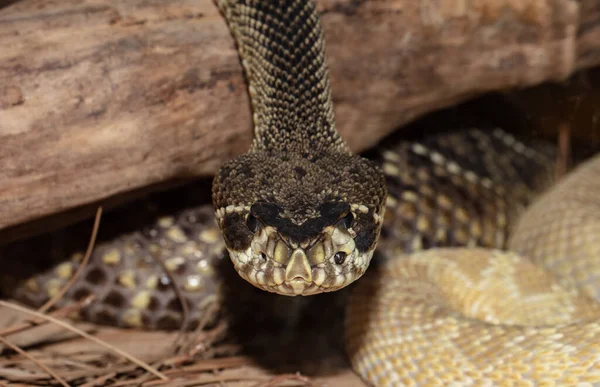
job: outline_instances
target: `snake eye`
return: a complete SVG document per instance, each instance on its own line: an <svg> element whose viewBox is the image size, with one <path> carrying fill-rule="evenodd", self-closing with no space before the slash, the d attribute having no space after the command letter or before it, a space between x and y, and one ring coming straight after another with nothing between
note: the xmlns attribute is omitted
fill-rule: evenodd
<svg viewBox="0 0 600 387"><path fill-rule="evenodd" d="M354 220L354 216L352 212L349 212L345 217L340 220L341 224L347 229L348 229L353 226Z"/></svg>
<svg viewBox="0 0 600 387"><path fill-rule="evenodd" d="M346 259L347 255L345 252L339 251L341 252L337 252L334 256L334 262L339 265L344 263L345 259Z"/></svg>
<svg viewBox="0 0 600 387"><path fill-rule="evenodd" d="M259 223L255 216L251 215L253 214L248 214L247 218L246 219L246 224L250 231L253 233L257 232L259 227Z"/></svg>

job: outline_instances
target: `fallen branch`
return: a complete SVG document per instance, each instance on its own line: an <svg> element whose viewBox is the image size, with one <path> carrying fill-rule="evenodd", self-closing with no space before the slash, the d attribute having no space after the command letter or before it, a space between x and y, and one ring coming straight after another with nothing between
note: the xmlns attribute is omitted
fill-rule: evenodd
<svg viewBox="0 0 600 387"><path fill-rule="evenodd" d="M175 178L212 175L224 161L248 149L252 136L249 104L239 59L226 24L211 0L98 2L22 0L0 9L0 170L0 229ZM384 2L347 0L319 0L317 5L322 12L338 127L354 150L366 149L389 132L424 113L491 90L532 85L549 80L563 80L578 69L600 64L600 11L595 0L552 0L417 1L389 0ZM92 207L80 216L92 215Z"/></svg>

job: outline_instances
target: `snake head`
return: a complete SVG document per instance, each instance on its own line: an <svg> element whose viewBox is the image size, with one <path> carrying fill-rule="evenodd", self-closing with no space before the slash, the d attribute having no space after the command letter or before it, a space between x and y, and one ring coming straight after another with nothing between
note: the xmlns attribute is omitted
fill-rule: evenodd
<svg viewBox="0 0 600 387"><path fill-rule="evenodd" d="M213 182L213 203L226 246L235 268L244 279L261 289L284 295L309 295L341 289L362 276L368 268L381 229L385 207L386 187L384 176L377 166L362 157L345 153L335 153L311 155L301 154L276 155L264 152L254 152L239 157L223 166Z"/></svg>

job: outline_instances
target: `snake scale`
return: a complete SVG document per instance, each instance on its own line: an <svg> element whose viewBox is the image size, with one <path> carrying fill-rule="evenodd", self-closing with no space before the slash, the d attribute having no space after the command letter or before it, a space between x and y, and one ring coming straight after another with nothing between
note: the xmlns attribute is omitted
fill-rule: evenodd
<svg viewBox="0 0 600 387"><path fill-rule="evenodd" d="M142 220L138 212L126 212L107 227L111 228L63 302L95 294L95 300L81 312L84 318L98 323L155 329L177 329L182 322L182 309L171 282L176 281L189 307L188 328L194 328L221 299L226 283L217 270L227 253L240 276L258 288L285 295L307 295L338 290L365 276L352 286L346 311L344 335L347 354L355 370L369 383L379 386L419 385L600 386L600 157L587 161L559 183L553 184L554 148L538 140L519 139L499 129L463 129L421 135L418 139L384 142L371 160L352 154L336 130L323 39L318 14L312 1L221 0L217 2L234 36L249 85L255 130L254 142L249 152L225 164L214 178L211 204L199 205L172 212L149 205ZM86 238L71 229L0 247L4 270L1 288L19 300L38 305L63 287L80 264ZM37 263L45 267L41 273L31 274ZM371 270L366 271L377 247Z"/></svg>

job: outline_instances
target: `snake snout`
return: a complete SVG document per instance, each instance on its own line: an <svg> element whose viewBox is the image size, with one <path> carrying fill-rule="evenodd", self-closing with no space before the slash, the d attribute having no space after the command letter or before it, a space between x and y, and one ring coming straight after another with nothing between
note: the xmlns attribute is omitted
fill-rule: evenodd
<svg viewBox="0 0 600 387"><path fill-rule="evenodd" d="M273 227L257 227L249 248L242 251L230 250L230 256L238 273L251 284L264 290L287 296L306 296L339 290L353 282L364 274L373 252L361 252L356 248L353 231L339 225L325 227L320 234L298 243Z"/></svg>
<svg viewBox="0 0 600 387"><path fill-rule="evenodd" d="M285 274L285 278L288 282L301 280L307 282L312 282L312 270L310 265L306 254L303 250L299 248L294 251L287 265Z"/></svg>

